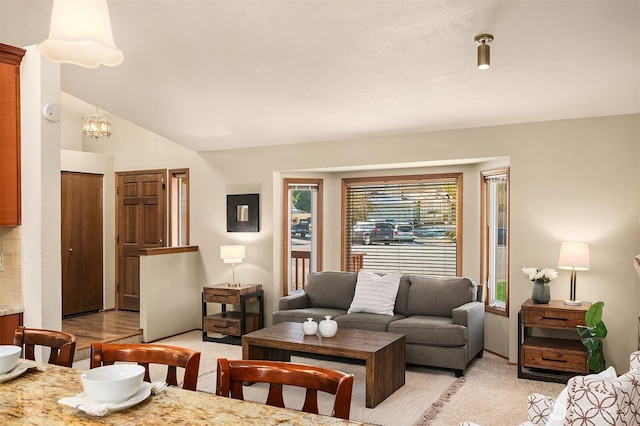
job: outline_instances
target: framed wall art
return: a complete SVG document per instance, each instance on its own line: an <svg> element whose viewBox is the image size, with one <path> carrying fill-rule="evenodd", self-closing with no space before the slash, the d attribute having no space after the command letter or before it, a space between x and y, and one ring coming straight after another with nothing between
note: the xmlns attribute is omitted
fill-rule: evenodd
<svg viewBox="0 0 640 426"><path fill-rule="evenodd" d="M242 194L240 195L227 195L227 232L259 232L259 194Z"/></svg>

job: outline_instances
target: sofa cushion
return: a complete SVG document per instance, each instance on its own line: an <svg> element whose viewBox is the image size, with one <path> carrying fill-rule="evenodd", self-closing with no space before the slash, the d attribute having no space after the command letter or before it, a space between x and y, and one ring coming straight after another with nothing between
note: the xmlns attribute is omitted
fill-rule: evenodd
<svg viewBox="0 0 640 426"><path fill-rule="evenodd" d="M435 346L462 346L468 344L468 339L467 328L463 326L454 324L451 318L435 316L426 316L414 315L393 322L389 324L387 331L397 333L406 334L406 344L417 344Z"/></svg>
<svg viewBox="0 0 640 426"><path fill-rule="evenodd" d="M404 318L403 316L397 314L393 316L365 313L352 313L350 314L344 315L334 318L338 324L339 328L341 327L384 332L388 331L388 325L394 321Z"/></svg>
<svg viewBox="0 0 640 426"><path fill-rule="evenodd" d="M393 310L395 303L401 276L401 272L394 272L382 276L366 270L360 270L358 273L354 297L348 310L348 314L357 313L359 312L393 316L394 314Z"/></svg>
<svg viewBox="0 0 640 426"><path fill-rule="evenodd" d="M453 309L476 299L477 293L477 287L475 283L468 278L460 277L436 277L410 274L409 278L410 282L407 306L407 310L403 313L408 316L413 315L419 315L451 317Z"/></svg>
<svg viewBox="0 0 640 426"><path fill-rule="evenodd" d="M313 272L308 275L308 280L304 290L308 294L310 307L321 308L332 308L347 311L349 308L354 296L357 276L357 272L341 272L325 271L323 272Z"/></svg>

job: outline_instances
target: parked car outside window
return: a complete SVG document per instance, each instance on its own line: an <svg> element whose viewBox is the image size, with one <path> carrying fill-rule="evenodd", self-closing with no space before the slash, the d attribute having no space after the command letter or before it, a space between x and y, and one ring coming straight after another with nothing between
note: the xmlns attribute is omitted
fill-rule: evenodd
<svg viewBox="0 0 640 426"><path fill-rule="evenodd" d="M352 243L360 242L361 243L367 245L377 242L381 242L387 245L393 240L393 231L392 224L385 222L357 222L352 229Z"/></svg>
<svg viewBox="0 0 640 426"><path fill-rule="evenodd" d="M303 238L309 234L310 234L310 232L309 219L300 219L297 224L291 226L291 235L293 236L297 234L298 235Z"/></svg>
<svg viewBox="0 0 640 426"><path fill-rule="evenodd" d="M405 241L412 242L415 238L415 234L414 229L412 224L406 223L398 223L393 226L393 237L394 241L401 241L399 242Z"/></svg>

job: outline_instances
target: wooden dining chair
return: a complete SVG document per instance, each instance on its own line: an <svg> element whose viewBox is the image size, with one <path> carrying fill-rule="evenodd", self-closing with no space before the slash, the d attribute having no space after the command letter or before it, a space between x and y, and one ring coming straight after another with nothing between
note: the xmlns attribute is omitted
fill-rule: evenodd
<svg viewBox="0 0 640 426"><path fill-rule="evenodd" d="M274 361L250 360L229 360L225 358L218 358L217 372L216 395L243 400L243 382L269 383L269 391L266 403L268 405L285 408L283 394L283 385L295 386L307 389L302 411L311 413L318 414L317 391L321 391L334 395L334 402L331 416L349 420L354 375L326 368L308 365Z"/></svg>
<svg viewBox="0 0 640 426"><path fill-rule="evenodd" d="M201 353L188 348L166 345L139 343L122 344L93 342L91 346L91 364L90 369L119 362L135 362L145 367L145 373L144 380L150 383L149 364L167 365L166 382L172 386L178 386L177 375L177 367L184 368L184 379L182 388L195 391L197 384Z"/></svg>
<svg viewBox="0 0 640 426"><path fill-rule="evenodd" d="M41 329L27 328L20 326L15 330L13 344L23 348L22 356L24 359L35 360L35 346L49 347L50 351L48 363L68 367L72 367L76 346L76 336L70 333L59 331Z"/></svg>

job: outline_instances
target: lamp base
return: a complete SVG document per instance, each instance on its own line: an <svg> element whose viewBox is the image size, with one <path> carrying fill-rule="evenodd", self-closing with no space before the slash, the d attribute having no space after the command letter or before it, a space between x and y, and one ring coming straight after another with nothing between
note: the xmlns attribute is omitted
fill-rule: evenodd
<svg viewBox="0 0 640 426"><path fill-rule="evenodd" d="M564 300L564 304L568 306L581 306L582 304L583 303L579 300Z"/></svg>
<svg viewBox="0 0 640 426"><path fill-rule="evenodd" d="M226 284L230 287L237 287L241 285L240 283L236 282L232 283L228 283Z"/></svg>

